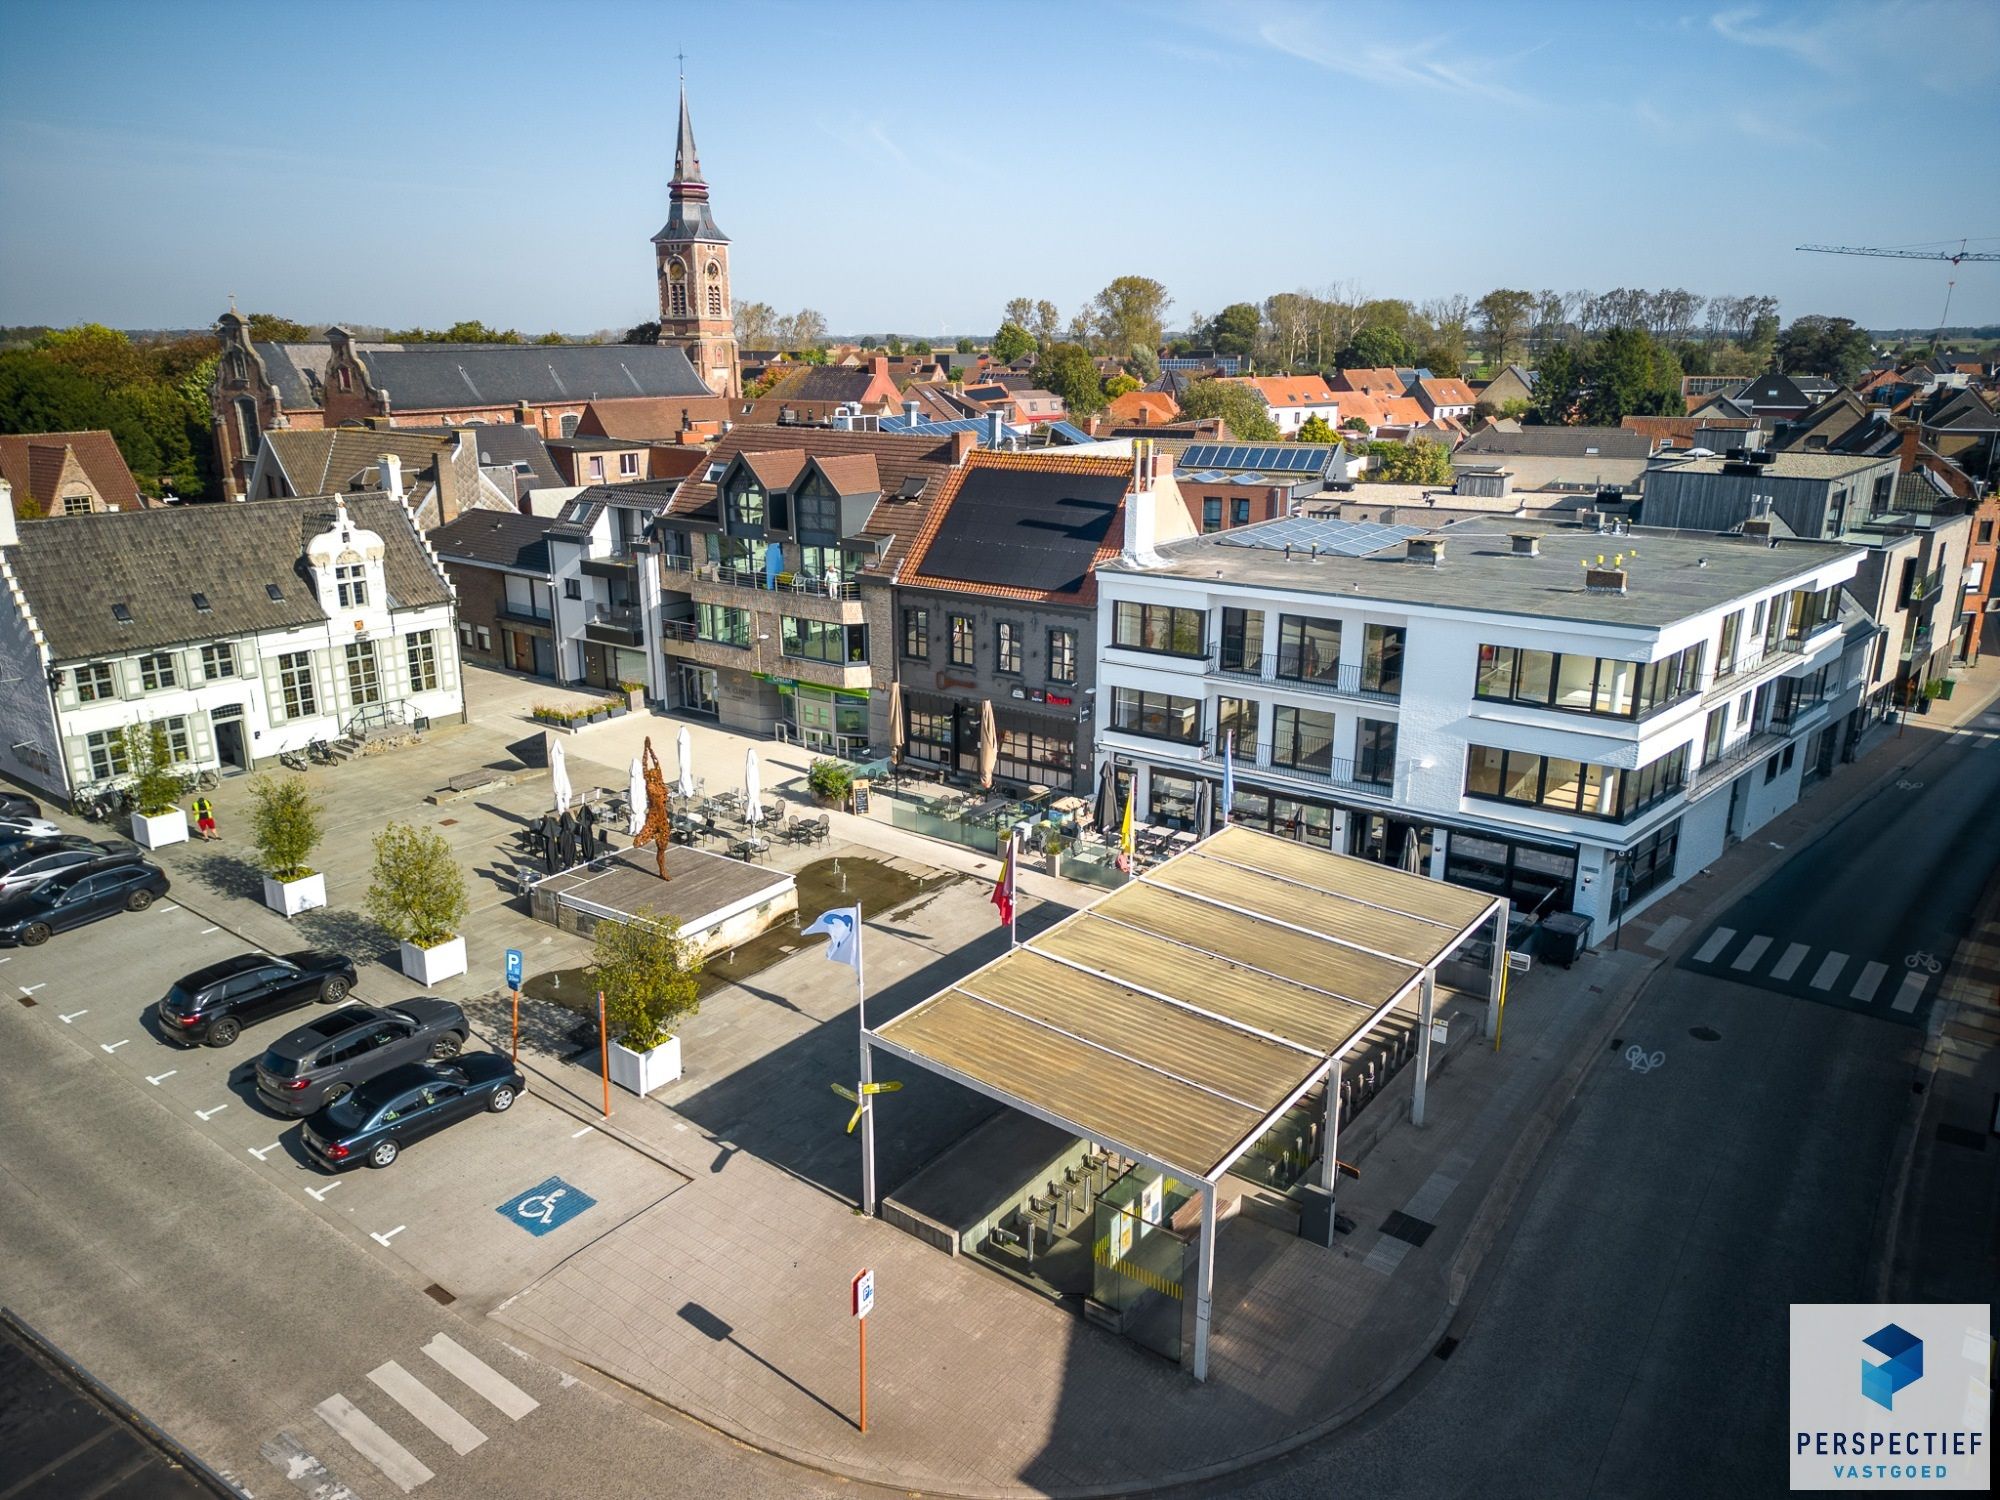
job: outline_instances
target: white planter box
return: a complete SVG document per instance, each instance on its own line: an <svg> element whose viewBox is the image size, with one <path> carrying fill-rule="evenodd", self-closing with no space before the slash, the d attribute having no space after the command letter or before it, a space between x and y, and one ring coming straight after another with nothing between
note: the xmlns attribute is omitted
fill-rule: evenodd
<svg viewBox="0 0 2000 1500"><path fill-rule="evenodd" d="M677 1080L682 1076L681 1043L676 1035L652 1050L643 1053L631 1050L616 1042L609 1044L609 1068L611 1080L619 1086L642 1096Z"/></svg>
<svg viewBox="0 0 2000 1500"><path fill-rule="evenodd" d="M130 815L133 840L146 848L155 848L188 840L188 821L184 811L176 808L156 816L149 817L135 812Z"/></svg>
<svg viewBox="0 0 2000 1500"><path fill-rule="evenodd" d="M264 904L288 918L306 910L325 907L327 903L324 873L316 873L288 881L282 881L266 874L263 880Z"/></svg>
<svg viewBox="0 0 2000 1500"><path fill-rule="evenodd" d="M400 944L400 961L404 974L421 984L431 986L467 971L466 945L463 936L457 936L440 945L428 949L420 948L406 941Z"/></svg>

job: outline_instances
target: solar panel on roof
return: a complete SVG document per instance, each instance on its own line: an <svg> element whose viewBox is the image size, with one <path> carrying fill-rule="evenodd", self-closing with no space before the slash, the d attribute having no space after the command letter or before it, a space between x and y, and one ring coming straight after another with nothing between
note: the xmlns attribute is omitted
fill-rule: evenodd
<svg viewBox="0 0 2000 1500"><path fill-rule="evenodd" d="M1429 528L1348 521L1316 517L1294 517L1219 534L1215 539L1217 544L1271 550L1316 550L1325 554L1359 558L1397 545L1412 536L1422 534Z"/></svg>
<svg viewBox="0 0 2000 1500"><path fill-rule="evenodd" d="M1337 445L1304 444L1267 445L1218 444L1197 444L1184 449L1181 460L1182 466L1192 469L1256 470L1270 473L1304 474L1322 473L1329 467L1338 450Z"/></svg>

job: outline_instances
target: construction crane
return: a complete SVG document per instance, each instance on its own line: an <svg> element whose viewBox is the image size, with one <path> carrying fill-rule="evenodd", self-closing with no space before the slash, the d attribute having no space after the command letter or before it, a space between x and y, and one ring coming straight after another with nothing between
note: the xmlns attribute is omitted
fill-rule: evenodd
<svg viewBox="0 0 2000 1500"><path fill-rule="evenodd" d="M1926 249L1851 247L1809 244L1796 247L1798 251L1821 253L1877 257L1945 261L1955 265L1968 261L1981 262L2000 261L2000 253L1971 252L1966 247L1969 242L1962 239L1958 251Z"/></svg>

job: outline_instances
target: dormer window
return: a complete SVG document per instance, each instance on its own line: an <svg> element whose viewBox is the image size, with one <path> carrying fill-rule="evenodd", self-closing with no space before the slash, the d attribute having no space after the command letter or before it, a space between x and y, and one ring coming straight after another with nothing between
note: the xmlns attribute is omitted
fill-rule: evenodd
<svg viewBox="0 0 2000 1500"><path fill-rule="evenodd" d="M365 564L357 563L341 563L334 569L339 606L344 609L366 608L368 596Z"/></svg>
<svg viewBox="0 0 2000 1500"><path fill-rule="evenodd" d="M274 583L267 583L266 588L267 596L271 602L280 603L284 602L284 596L279 586Z"/></svg>

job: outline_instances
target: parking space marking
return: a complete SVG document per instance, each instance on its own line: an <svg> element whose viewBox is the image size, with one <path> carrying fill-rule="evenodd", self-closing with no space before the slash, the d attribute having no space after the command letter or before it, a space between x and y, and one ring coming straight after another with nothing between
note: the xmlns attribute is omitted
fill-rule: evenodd
<svg viewBox="0 0 2000 1500"><path fill-rule="evenodd" d="M263 1148L246 1148L246 1151L261 1162L265 1160L270 1152L277 1150L283 1144L282 1141Z"/></svg>
<svg viewBox="0 0 2000 1500"><path fill-rule="evenodd" d="M592 1133L595 1127L586 1126L571 1135L570 1139L576 1139L585 1134Z"/></svg>
<svg viewBox="0 0 2000 1500"><path fill-rule="evenodd" d="M148 1075L147 1081L150 1085L158 1086L168 1077L175 1076L177 1069L170 1069L159 1075Z"/></svg>
<svg viewBox="0 0 2000 1500"><path fill-rule="evenodd" d="M370 1237L383 1246L388 1247L392 1238L396 1235L404 1231L407 1226L400 1225L386 1233L380 1233L372 1232Z"/></svg>
<svg viewBox="0 0 2000 1500"><path fill-rule="evenodd" d="M1844 967L1848 956L1839 952L1830 952L1821 964L1810 982L1812 988L1823 990L1830 989L1834 980Z"/></svg>
<svg viewBox="0 0 2000 1500"><path fill-rule="evenodd" d="M1735 937L1735 929L1718 926L1694 956L1696 962L1707 963L1714 961Z"/></svg>
<svg viewBox="0 0 2000 1500"><path fill-rule="evenodd" d="M40 989L47 987L46 982L30 986L25 985L19 987L23 994L32 995Z"/></svg>
<svg viewBox="0 0 2000 1500"><path fill-rule="evenodd" d="M175 903L159 903L152 909L163 912L180 909Z"/></svg>
<svg viewBox="0 0 2000 1500"><path fill-rule="evenodd" d="M100 1048L108 1054L114 1053L118 1048L128 1044L130 1039L123 1039L118 1042L109 1044L100 1044Z"/></svg>
<svg viewBox="0 0 2000 1500"><path fill-rule="evenodd" d="M209 1110L199 1110L195 1111L199 1119L205 1122L217 1114L228 1108L228 1104L224 1103Z"/></svg>
<svg viewBox="0 0 2000 1500"><path fill-rule="evenodd" d="M201 935L206 935L214 932L220 930L219 926L212 925L201 930Z"/></svg>
<svg viewBox="0 0 2000 1500"><path fill-rule="evenodd" d="M1882 979L1887 972L1887 966L1879 962L1869 962L1864 967L1851 991L1851 998L1867 1003L1871 1001Z"/></svg>
<svg viewBox="0 0 2000 1500"><path fill-rule="evenodd" d="M1898 993L1892 1004L1892 1010L1907 1014L1915 1009L1927 982L1927 976L1917 973L1909 973L1903 979Z"/></svg>
<svg viewBox="0 0 2000 1500"><path fill-rule="evenodd" d="M538 1407L539 1402L460 1345L440 1332L422 1349L425 1354L493 1405L512 1420L518 1421Z"/></svg>
<svg viewBox="0 0 2000 1500"><path fill-rule="evenodd" d="M1771 978L1780 982L1789 981L1794 973L1810 950L1807 944L1793 942L1771 971Z"/></svg>
<svg viewBox="0 0 2000 1500"><path fill-rule="evenodd" d="M327 1426L406 1494L434 1477L433 1472L342 1395L333 1395L313 1408Z"/></svg>
<svg viewBox="0 0 2000 1500"><path fill-rule="evenodd" d="M59 1019L66 1024L71 1024L77 1018L89 1013L87 1009L59 1016Z"/></svg>
<svg viewBox="0 0 2000 1500"><path fill-rule="evenodd" d="M461 1457L487 1441L485 1434L396 1362L392 1360L369 1373L369 1379Z"/></svg>
<svg viewBox="0 0 2000 1500"><path fill-rule="evenodd" d="M339 1178L318 1189L304 1189L307 1195L313 1197L316 1201L323 1202L326 1194L343 1184Z"/></svg>
<svg viewBox="0 0 2000 1500"><path fill-rule="evenodd" d="M1754 969L1764 953L1771 946L1772 939L1764 934L1752 937L1731 966L1734 971L1748 972Z"/></svg>

